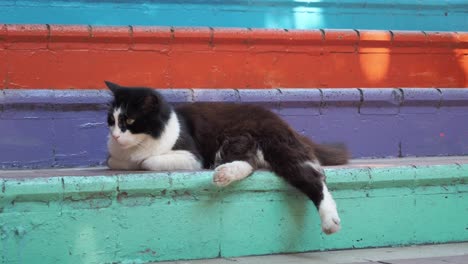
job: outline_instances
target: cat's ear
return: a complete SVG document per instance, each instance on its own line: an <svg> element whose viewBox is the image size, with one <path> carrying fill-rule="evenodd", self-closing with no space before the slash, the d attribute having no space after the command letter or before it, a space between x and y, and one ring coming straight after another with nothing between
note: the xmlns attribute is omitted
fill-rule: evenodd
<svg viewBox="0 0 468 264"><path fill-rule="evenodd" d="M160 100L158 96L154 93L149 93L151 94L146 95L143 101L142 107L144 111L150 112L151 111L157 108L158 108L160 102L158 101Z"/></svg>
<svg viewBox="0 0 468 264"><path fill-rule="evenodd" d="M121 87L117 84L107 81L105 81L106 86L115 94Z"/></svg>

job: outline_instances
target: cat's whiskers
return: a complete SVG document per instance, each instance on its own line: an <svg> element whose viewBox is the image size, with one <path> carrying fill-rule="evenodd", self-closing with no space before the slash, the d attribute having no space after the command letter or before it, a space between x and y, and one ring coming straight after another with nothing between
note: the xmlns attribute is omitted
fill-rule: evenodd
<svg viewBox="0 0 468 264"><path fill-rule="evenodd" d="M144 139L142 140L136 144L136 147L139 147L143 149L148 149L148 147L142 143L145 141Z"/></svg>

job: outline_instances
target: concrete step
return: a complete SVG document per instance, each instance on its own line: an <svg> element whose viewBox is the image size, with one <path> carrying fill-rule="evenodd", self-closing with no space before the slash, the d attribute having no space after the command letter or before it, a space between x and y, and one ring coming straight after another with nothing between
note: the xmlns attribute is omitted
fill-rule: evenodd
<svg viewBox="0 0 468 264"><path fill-rule="evenodd" d="M342 229L337 235L327 236L321 233L319 218L314 206L300 193L269 172L259 171L247 179L223 189L214 187L211 183L212 171L159 173L110 171L105 169L79 169L12 171L0 171L2 190L0 195L1 255L4 263L33 263L39 259L44 263L143 263L154 261L227 257L313 251L468 241L468 157L449 157L443 158L354 160L351 165L326 168L327 182L337 202L342 222Z"/></svg>
<svg viewBox="0 0 468 264"><path fill-rule="evenodd" d="M292 254L285 254L235 258L225 258L209 259L186 261L158 262L162 264L230 264L234 263L239 264L262 264L266 263L273 264L337 264L464 264L468 263L468 243L453 243L449 244L425 245L402 247L389 247L370 249L357 249L316 252Z"/></svg>

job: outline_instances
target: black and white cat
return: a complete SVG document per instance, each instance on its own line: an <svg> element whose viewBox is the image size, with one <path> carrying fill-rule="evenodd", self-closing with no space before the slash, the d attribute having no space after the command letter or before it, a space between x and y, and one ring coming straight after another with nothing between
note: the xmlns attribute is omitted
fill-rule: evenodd
<svg viewBox="0 0 468 264"><path fill-rule="evenodd" d="M335 203L325 183L325 177L321 165L334 165L345 164L349 157L344 148L319 145L300 135L275 114L259 106L227 103L197 103L187 104L174 108L156 91L150 88L132 87L123 87L113 83L106 82L114 97L108 116L110 135L108 143L109 154L108 165L111 169L164 171L171 170L194 170L214 168L213 182L219 186L224 186L249 176L255 169L262 168L271 170L308 196L319 210L323 232L330 234L337 232L340 228L340 220Z"/></svg>

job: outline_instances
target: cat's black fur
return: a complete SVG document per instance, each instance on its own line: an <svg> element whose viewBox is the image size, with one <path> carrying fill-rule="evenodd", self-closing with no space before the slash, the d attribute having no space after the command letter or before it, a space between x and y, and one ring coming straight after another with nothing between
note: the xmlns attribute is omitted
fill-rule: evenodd
<svg viewBox="0 0 468 264"><path fill-rule="evenodd" d="M262 150L265 160L274 172L304 193L318 206L323 197L321 192L324 175L310 166L303 166L304 162L318 160L324 165L335 165L347 163L348 155L344 149L330 148L316 144L292 130L289 125L276 115L267 109L254 105L219 103L194 103L181 106L176 109L178 114L185 117L190 133L194 139L200 152L204 159L204 167L209 168L214 164L216 152L220 149L225 139L229 140L233 135L250 135L252 139L245 143L248 150L253 143ZM229 153L230 156L235 155L237 160L250 161L252 152L248 151L245 155L237 155L237 153Z"/></svg>
<svg viewBox="0 0 468 264"><path fill-rule="evenodd" d="M305 166L304 162L314 162L318 160L323 165L335 165L347 163L348 157L347 151L339 147L330 147L316 144L307 138L298 134L284 121L275 114L268 110L259 106L253 105L225 103L194 103L178 106L175 110L181 124L181 134L174 148L188 150L198 157L206 169L214 168L216 152L220 151L221 163L237 160L246 161L256 168L256 156L257 150L261 150L272 171L306 194L314 203L318 207L323 197L322 189L324 177L323 172L312 166ZM116 104L127 102L127 115L136 120L133 126L127 127L132 133L146 133L156 138L161 134L162 130L172 108L159 93L151 89L134 87L136 88L120 88L118 93L114 92ZM107 83L110 88L119 85Z"/></svg>
<svg viewBox="0 0 468 264"><path fill-rule="evenodd" d="M250 134L244 134L240 135L223 135L221 139L217 142L219 144L218 157L215 157L215 162L214 167L218 166L222 164L240 160L246 161L251 164L254 169L261 167L260 161L257 156L257 151L259 148L258 144Z"/></svg>
<svg viewBox="0 0 468 264"><path fill-rule="evenodd" d="M157 93L150 89L144 88L126 88L110 82L105 82L114 95L114 99L111 104L108 114L108 125L114 125L115 121L112 112L114 108L119 107L122 109L123 114L119 117L120 119L119 126L124 133L127 129L134 134L145 133L150 135L155 138L158 138L161 134L170 115L172 108L159 93ZM124 121L127 118L136 120L133 124L129 125Z"/></svg>

